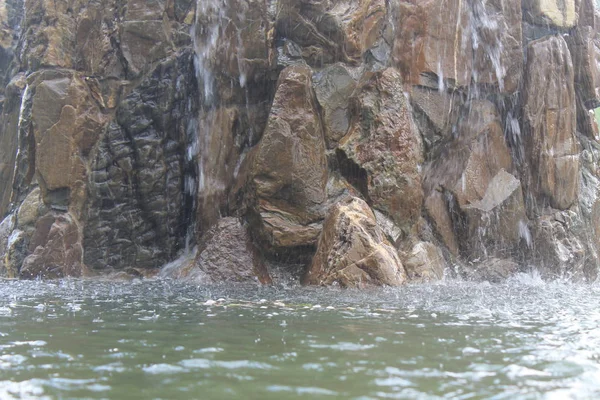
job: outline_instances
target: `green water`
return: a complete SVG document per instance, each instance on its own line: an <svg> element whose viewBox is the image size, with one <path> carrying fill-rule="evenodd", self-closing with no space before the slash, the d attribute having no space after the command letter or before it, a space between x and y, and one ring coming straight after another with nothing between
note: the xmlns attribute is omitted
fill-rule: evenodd
<svg viewBox="0 0 600 400"><path fill-rule="evenodd" d="M362 292L291 287L223 286L200 286L164 281L114 282L83 281L37 282L0 281L0 399L22 398L73 399L309 399L431 399L600 398L600 288L596 285L575 285L563 282L543 283L533 276L521 276L501 286L459 282Z"/></svg>

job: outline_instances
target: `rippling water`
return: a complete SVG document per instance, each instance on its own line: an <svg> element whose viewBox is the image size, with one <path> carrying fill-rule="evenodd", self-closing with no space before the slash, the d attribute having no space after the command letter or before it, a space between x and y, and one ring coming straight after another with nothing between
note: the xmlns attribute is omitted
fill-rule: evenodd
<svg viewBox="0 0 600 400"><path fill-rule="evenodd" d="M173 399L286 399L353 398L432 399L599 398L600 390L600 288L596 285L577 285L564 282L542 283L538 278L523 275L501 285L449 282L441 284L363 291L286 287L228 286L199 286L166 281L110 282L91 281L25 282L0 280L0 398Z"/></svg>

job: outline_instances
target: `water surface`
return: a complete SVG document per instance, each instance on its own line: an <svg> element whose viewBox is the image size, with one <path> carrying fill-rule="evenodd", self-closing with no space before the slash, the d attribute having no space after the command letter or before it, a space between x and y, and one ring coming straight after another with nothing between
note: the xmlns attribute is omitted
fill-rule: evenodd
<svg viewBox="0 0 600 400"><path fill-rule="evenodd" d="M109 282L68 280L53 282L0 281L0 398L89 399L332 399L336 398L363 399L476 399L599 398L600 394L600 287L562 282L542 283L538 278L523 275L501 285L462 282L362 291L295 287L221 286L202 286L166 281Z"/></svg>

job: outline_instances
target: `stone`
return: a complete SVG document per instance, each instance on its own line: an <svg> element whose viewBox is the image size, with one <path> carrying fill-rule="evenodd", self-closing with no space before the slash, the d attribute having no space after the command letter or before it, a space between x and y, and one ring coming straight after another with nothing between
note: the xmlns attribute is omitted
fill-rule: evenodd
<svg viewBox="0 0 600 400"><path fill-rule="evenodd" d="M225 3L219 2L202 2L196 13L196 24L202 25L205 29L196 29L194 43L196 54L206 55L211 54L213 58L202 56L198 59L199 78L204 80L201 84L205 99L211 99L214 95L221 100L221 104L227 104L236 101L243 101L246 95L252 91L262 92L267 84L266 77L266 71L269 66L269 48L268 33L272 26L272 22L268 19L267 4L266 0L232 0ZM237 97L227 94L232 91L232 86ZM252 88L247 92L239 89ZM215 37L220 38L216 42Z"/></svg>
<svg viewBox="0 0 600 400"><path fill-rule="evenodd" d="M84 181L86 176L85 158L96 143L106 125L106 118L93 96L90 88L79 75L66 71L54 76L42 73L29 77L33 92L31 111L32 130L35 143L35 165L36 175L39 180L44 202L49 205L64 208L72 204L71 193L75 187ZM82 210L78 207L78 211L74 210L77 215Z"/></svg>
<svg viewBox="0 0 600 400"><path fill-rule="evenodd" d="M395 38L392 53L394 64L401 71L403 79L406 84L422 84L425 75L435 75L442 86L461 87L466 87L470 84L473 65L471 34L468 30L470 21L468 2L461 0L451 0L442 2L435 0L401 0L394 11Z"/></svg>
<svg viewBox="0 0 600 400"><path fill-rule="evenodd" d="M472 258L476 258L484 255L509 256L518 254L520 249L532 246L531 238L520 181L515 177L502 169L496 175L489 183L488 187L482 199L462 207L465 220L465 240L462 246L468 256Z"/></svg>
<svg viewBox="0 0 600 400"><path fill-rule="evenodd" d="M212 282L259 282L265 284L271 283L271 278L267 268L253 244L245 228L237 218L227 217L218 221L216 225L207 232L200 242L201 246L194 264L197 269ZM198 273L193 270L188 273L191 278Z"/></svg>
<svg viewBox="0 0 600 400"><path fill-rule="evenodd" d="M342 64L336 64L314 74L313 79L313 83L318 102L322 109L324 131L328 149L335 148L342 137L346 135L350 124L350 117L349 102L357 83L350 70Z"/></svg>
<svg viewBox="0 0 600 400"><path fill-rule="evenodd" d="M315 255L304 279L304 284L326 286L337 284L343 287L359 287L375 285L398 286L406 282L406 273L395 249L387 240L377 225L376 218L366 202L358 198L350 198L345 201L338 203L331 209L324 223L323 229Z"/></svg>
<svg viewBox="0 0 600 400"><path fill-rule="evenodd" d="M366 73L351 99L352 117L347 135L339 142L338 155L341 160L343 175L357 188L373 207L387 215L407 233L418 219L423 200L419 167L423 160L423 145L412 116L408 100L403 93L402 79L398 71L392 68L373 73Z"/></svg>
<svg viewBox="0 0 600 400"><path fill-rule="evenodd" d="M418 126L427 148L431 148L442 139L451 136L453 127L458 123L459 111L464 102L461 95L454 91L442 91L422 86L413 86L410 90L410 100L413 107L413 116Z"/></svg>
<svg viewBox="0 0 600 400"><path fill-rule="evenodd" d="M476 281L486 281L492 283L501 283L518 272L519 272L519 264L514 261L509 259L493 258L489 258L466 267L464 273L464 277L469 280Z"/></svg>
<svg viewBox="0 0 600 400"><path fill-rule="evenodd" d="M529 43L528 50L523 111L523 133L528 172L528 188L542 204L548 203L552 207L562 210L569 208L577 198L579 175L579 151L576 136L576 100L574 86L574 70L567 44L561 36L552 36Z"/></svg>
<svg viewBox="0 0 600 400"><path fill-rule="evenodd" d="M27 196L18 209L17 218L17 227L23 230L28 227L33 227L43 211L44 207L41 195L41 190L38 188L34 188Z"/></svg>
<svg viewBox="0 0 600 400"><path fill-rule="evenodd" d="M544 279L562 279L585 280L586 276L586 259L589 255L582 237L582 220L577 214L569 210L558 212L552 215L541 216L535 223L532 230L534 247L534 262Z"/></svg>
<svg viewBox="0 0 600 400"><path fill-rule="evenodd" d="M327 1L297 0L286 0L278 2L277 22L275 26L277 36L292 40L301 46L303 50L303 56L307 63L314 67L320 67L340 61L353 64L361 61L365 53L372 48L381 37L381 33L386 23L387 8L385 2L381 0L350 0L331 2Z"/></svg>
<svg viewBox="0 0 600 400"><path fill-rule="evenodd" d="M161 62L123 99L116 110L116 119L110 122L89 156L89 170L86 181L86 199L82 220L85 224L83 228L84 261L86 265L96 271L136 268L155 269L172 260L185 245L188 236L193 246L196 214L194 202L197 161L187 155L194 141L194 128L196 114L189 110L197 110L199 98L193 63L193 53L189 50Z"/></svg>
<svg viewBox="0 0 600 400"><path fill-rule="evenodd" d="M457 256L459 255L459 244L454 228L454 224L451 213L453 209L448 199L451 195L447 192L435 190L429 194L425 200L424 208L433 226L435 232L440 240L448 249L452 255Z"/></svg>
<svg viewBox="0 0 600 400"><path fill-rule="evenodd" d="M139 75L146 67L155 62L166 57L169 51L169 41L166 35L164 26L162 21L140 21L136 20L123 22L120 28L121 48L124 57L127 63L128 71L134 76Z"/></svg>
<svg viewBox="0 0 600 400"><path fill-rule="evenodd" d="M452 253L456 256L461 242L460 210L483 199L494 177L502 170L512 171L512 158L505 141L500 116L493 103L486 100L475 100L465 105L458 125L456 138L449 138L438 147L442 149L432 156L432 161L425 165L423 186L426 196L425 207L437 233Z"/></svg>
<svg viewBox="0 0 600 400"><path fill-rule="evenodd" d="M410 282L419 283L433 282L442 280L444 276L445 262L440 250L434 244L427 242L418 242L413 246L411 250L406 256L403 261L407 276Z"/></svg>
<svg viewBox="0 0 600 400"><path fill-rule="evenodd" d="M275 96L266 128L261 140L253 151L250 176L252 211L252 228L264 245L281 250L302 246L314 246L320 231L320 223L323 217L319 207L326 199L327 169L327 160L325 154L325 142L318 107L312 85L312 71L307 67L293 66L285 69L280 75Z"/></svg>
<svg viewBox="0 0 600 400"><path fill-rule="evenodd" d="M42 278L49 279L61 278L66 276L79 277L85 275L85 268L82 262L83 251L78 223L68 214L49 214L39 219L34 233L29 244L31 254L26 257L20 270L20 277L26 279Z"/></svg>
<svg viewBox="0 0 600 400"><path fill-rule="evenodd" d="M0 223L0 277L5 277L9 275L14 275L8 269L6 263L6 254L10 237L15 227L15 217L13 214L9 214Z"/></svg>
<svg viewBox="0 0 600 400"><path fill-rule="evenodd" d="M577 23L576 2L575 0L523 0L524 16L529 20L540 25L550 25L559 28L571 28Z"/></svg>
<svg viewBox="0 0 600 400"><path fill-rule="evenodd" d="M574 68L575 86L576 90L581 97L588 110L600 106L600 33L594 27L588 26L582 26L575 29L573 33L566 38L572 58Z"/></svg>
<svg viewBox="0 0 600 400"><path fill-rule="evenodd" d="M505 0L481 1L477 0L471 2L474 27L471 28L476 36L474 43L473 68L473 79L476 83L494 86L499 92L512 94L519 88L523 74L522 27L522 19L521 0Z"/></svg>

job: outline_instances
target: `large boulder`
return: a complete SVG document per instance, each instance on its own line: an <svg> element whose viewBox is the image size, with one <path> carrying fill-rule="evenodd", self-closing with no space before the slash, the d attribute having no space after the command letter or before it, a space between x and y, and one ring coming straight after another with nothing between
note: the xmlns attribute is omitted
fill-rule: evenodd
<svg viewBox="0 0 600 400"><path fill-rule="evenodd" d="M39 278L60 278L68 276L79 277L87 273L83 263L83 249L81 243L81 235L79 225L75 219L69 214L60 214L48 213L37 221L36 228L30 241L29 246L30 255L26 257L20 270L20 277L28 279Z"/></svg>
<svg viewBox="0 0 600 400"><path fill-rule="evenodd" d="M528 171L528 190L533 193L540 202L562 210L569 208L577 198L579 175L579 150L576 135L576 100L574 86L574 71L569 50L563 36L551 36L531 42L528 49L523 111L523 133Z"/></svg>
<svg viewBox="0 0 600 400"><path fill-rule="evenodd" d="M349 198L333 207L324 223L323 231L321 235L316 253L304 279L305 283L311 285L331 285L336 283L344 287L360 287L368 285L380 285L397 286L403 284L406 280L406 273L395 249L387 240L382 230L378 227L375 215L365 202L357 198Z"/></svg>
<svg viewBox="0 0 600 400"><path fill-rule="evenodd" d="M256 250L246 229L237 218L227 217L219 220L202 238L199 245L198 254L193 262L176 273L175 277L200 281L204 283L235 282L259 282L265 284L271 283L269 272L258 251Z"/></svg>
<svg viewBox="0 0 600 400"><path fill-rule="evenodd" d="M457 0L442 1L434 0L401 0L394 10L395 29L396 35L392 52L394 62L401 72L405 82L415 84L423 84L424 75L434 74L443 85L465 87L471 83L472 65L472 48L471 35L468 30L470 23L469 7L467 1Z"/></svg>
<svg viewBox="0 0 600 400"><path fill-rule="evenodd" d="M307 67L293 66L285 69L280 75L267 126L261 140L251 154L250 179L251 213L250 217L253 230L264 246L276 252L297 247L315 245L323 216L320 206L326 199L326 186L328 174L324 135L316 99L312 86L312 71Z"/></svg>
<svg viewBox="0 0 600 400"><path fill-rule="evenodd" d="M420 165L423 161L423 148L422 141L412 117L410 105L403 92L401 74L394 67L377 72L367 72L363 77L352 99L353 115L347 135L341 140L337 152L346 178L357 187L374 208L384 213L407 233L419 217L423 199L421 184Z"/></svg>
<svg viewBox="0 0 600 400"><path fill-rule="evenodd" d="M328 149L335 148L341 138L347 133L350 123L350 99L356 87L357 83L352 70L340 63L328 67L314 74L313 79L315 92L319 103L322 108L324 131Z"/></svg>
<svg viewBox="0 0 600 400"><path fill-rule="evenodd" d="M408 278L410 282L421 283L438 281L444 278L445 261L440 249L432 243L428 242L417 242L412 248L405 257L403 262Z"/></svg>

